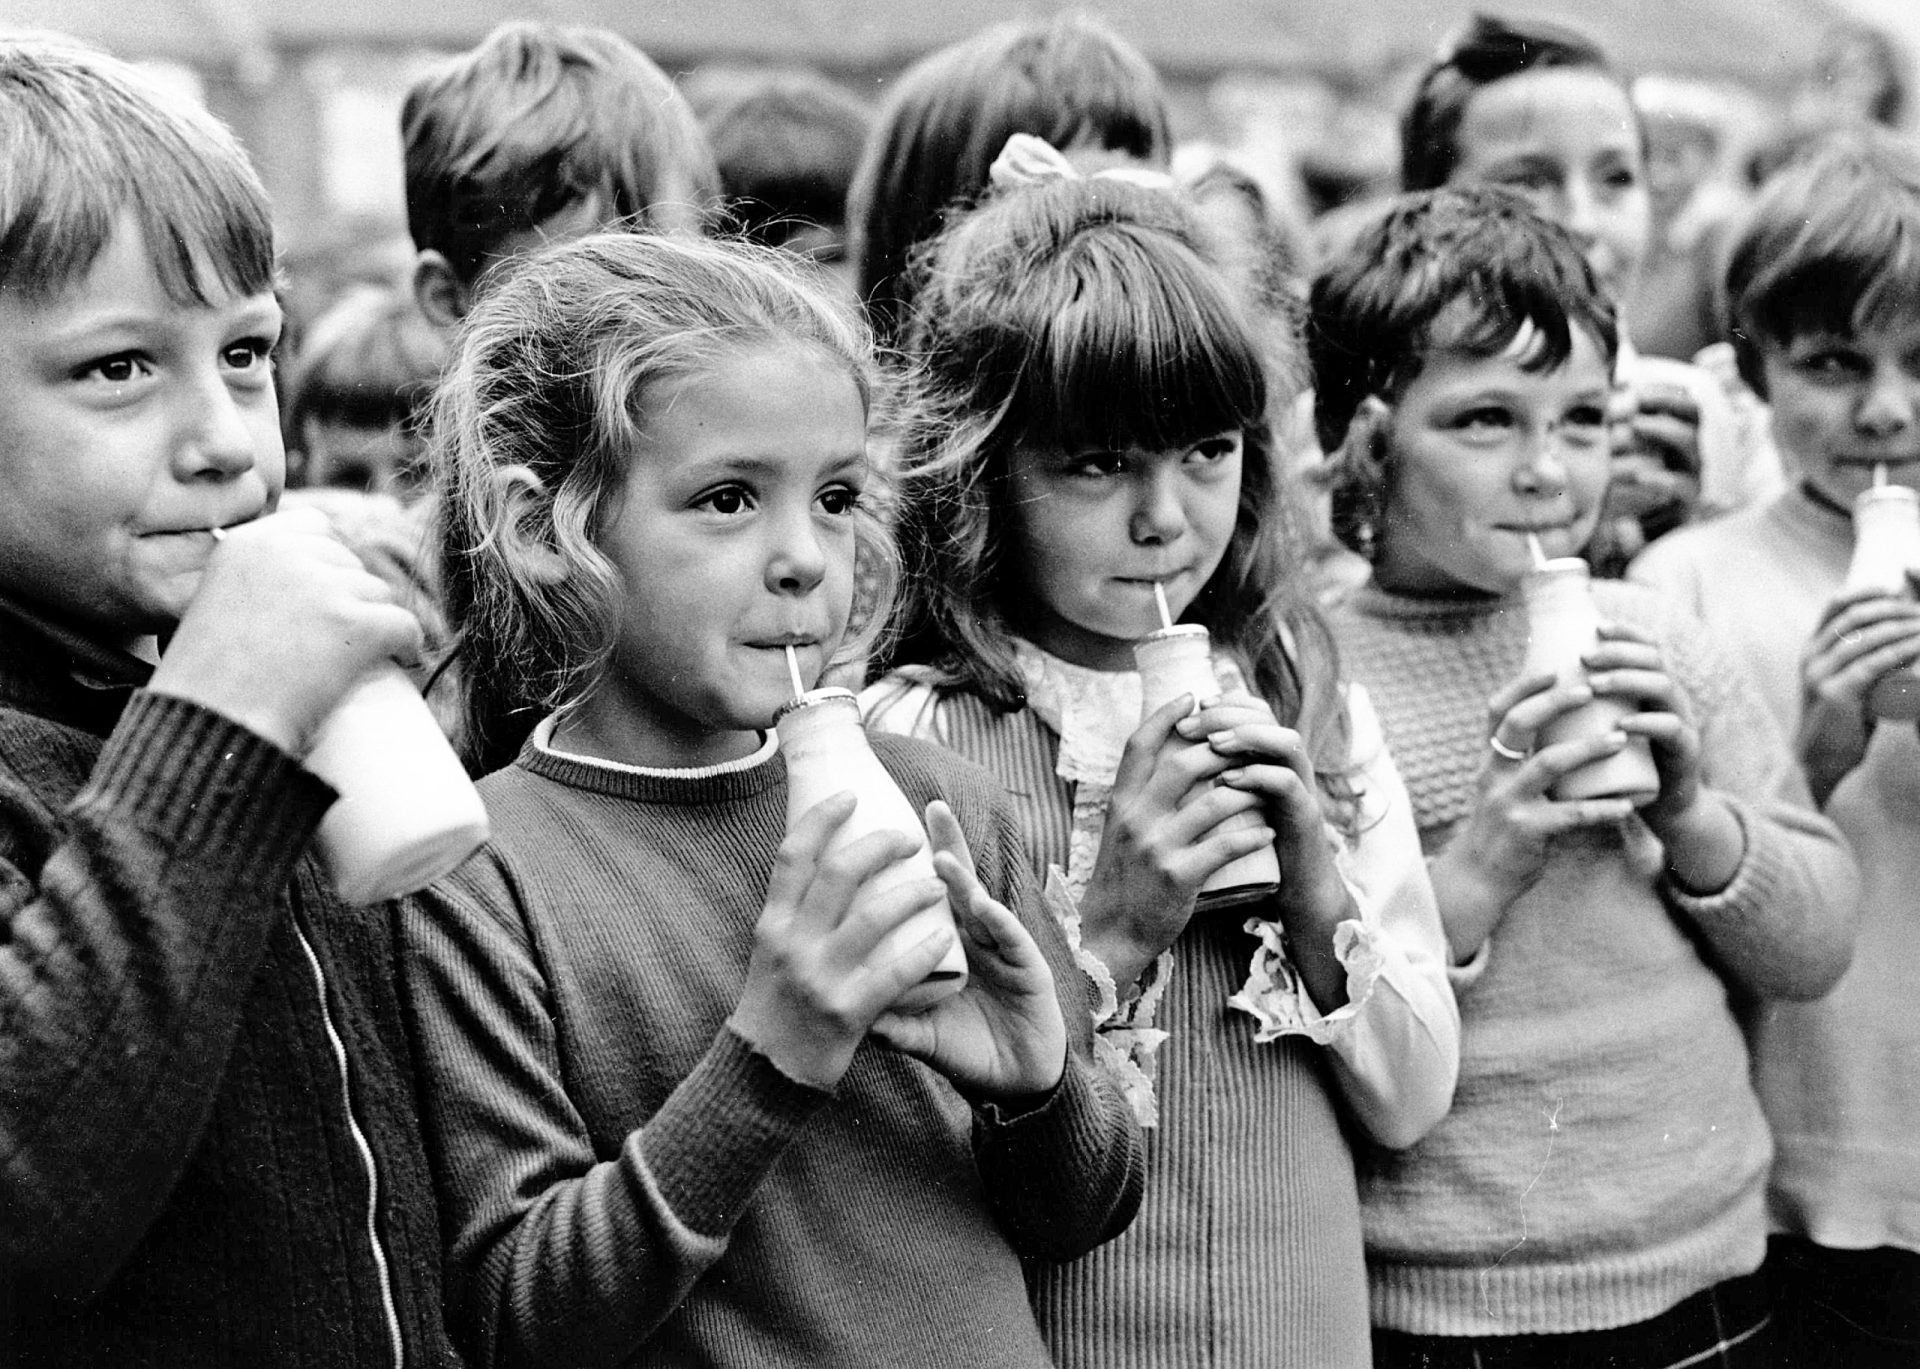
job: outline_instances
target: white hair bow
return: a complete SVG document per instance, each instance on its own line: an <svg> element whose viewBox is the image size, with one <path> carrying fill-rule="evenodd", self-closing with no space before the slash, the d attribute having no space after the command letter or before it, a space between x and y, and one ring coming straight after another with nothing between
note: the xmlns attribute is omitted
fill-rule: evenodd
<svg viewBox="0 0 1920 1369"><path fill-rule="evenodd" d="M1040 137L1024 133L1013 133L989 169L989 184L997 191L1060 179L1084 179L1064 154ZM1144 167L1116 166L1097 171L1092 178L1117 180L1155 190L1170 190L1176 184L1170 176Z"/></svg>

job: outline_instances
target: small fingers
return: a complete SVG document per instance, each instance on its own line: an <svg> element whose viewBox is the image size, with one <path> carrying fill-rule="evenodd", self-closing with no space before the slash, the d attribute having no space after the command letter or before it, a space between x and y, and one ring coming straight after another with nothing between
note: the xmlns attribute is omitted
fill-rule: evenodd
<svg viewBox="0 0 1920 1369"><path fill-rule="evenodd" d="M1562 740L1541 748L1532 755L1523 773L1529 787L1542 794L1546 794L1567 775L1587 765L1615 754L1627 744L1628 737L1625 729L1611 729L1591 736Z"/></svg>
<svg viewBox="0 0 1920 1369"><path fill-rule="evenodd" d="M1588 676L1589 685L1595 696L1630 701L1647 707L1648 711L1678 711L1678 691L1670 676L1660 669L1617 668L1591 671Z"/></svg>
<svg viewBox="0 0 1920 1369"><path fill-rule="evenodd" d="M766 898L768 905L778 902L790 908L798 905L812 880L815 867L835 835L854 811L857 798L850 792L841 792L830 796L806 810L792 825L776 852Z"/></svg>
<svg viewBox="0 0 1920 1369"><path fill-rule="evenodd" d="M1556 718L1592 702L1594 690L1582 680L1552 687L1524 698L1495 720L1490 735L1498 737L1511 750L1527 752L1535 748L1539 732Z"/></svg>
<svg viewBox="0 0 1920 1369"><path fill-rule="evenodd" d="M884 871L914 855L919 841L907 833L891 830L870 832L838 848L829 850L819 858L802 904L811 912L810 920L832 929L846 921L861 890ZM896 888L921 886L920 892L932 891L932 897L921 902L935 901L943 891L935 880L904 880ZM892 899L868 901L870 905L892 904Z"/></svg>
<svg viewBox="0 0 1920 1369"><path fill-rule="evenodd" d="M1176 731L1189 741L1199 742L1222 732L1241 727L1278 726L1276 716L1265 701L1244 693L1232 693L1224 696L1180 721Z"/></svg>
<svg viewBox="0 0 1920 1369"><path fill-rule="evenodd" d="M1632 802L1624 798L1606 798L1563 801L1551 803L1542 819L1542 829L1550 836L1588 827L1615 825L1632 816L1635 810Z"/></svg>
<svg viewBox="0 0 1920 1369"><path fill-rule="evenodd" d="M1492 695L1488 704L1488 722L1490 731L1498 728L1503 719L1521 702L1552 689L1557 683L1557 674L1550 672L1536 672L1518 677L1503 686Z"/></svg>

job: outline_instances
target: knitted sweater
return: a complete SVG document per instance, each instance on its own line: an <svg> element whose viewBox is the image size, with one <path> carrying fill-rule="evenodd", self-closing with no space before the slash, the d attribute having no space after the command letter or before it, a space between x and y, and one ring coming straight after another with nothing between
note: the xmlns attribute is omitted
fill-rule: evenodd
<svg viewBox="0 0 1920 1369"><path fill-rule="evenodd" d="M1775 1227L1834 1247L1857 1249L1889 1245L1920 1251L1920 1015L1913 1011L1913 973L1920 964L1920 920L1915 917L1915 890L1920 888L1920 738L1911 724L1878 725L1861 763L1838 784L1824 810L1851 843L1861 871L1863 898L1858 951L1836 990L1814 1003L1770 1003L1752 1026L1757 1085L1774 1133L1777 1154L1769 1193ZM1699 613L1761 691L1785 731L1797 730L1800 706L1799 656L1845 576L1854 545L1851 520L1795 490L1766 506L1674 535L1652 546L1632 568L1633 577L1669 590Z"/></svg>
<svg viewBox="0 0 1920 1369"><path fill-rule="evenodd" d="M1255 947L1245 906L1197 915L1176 940L1152 1028L1169 1034L1156 1055L1160 1124L1148 1133L1148 1180L1140 1217L1122 1237L1072 1264L1037 1263L1031 1271L1036 1310L1059 1364L1115 1369L1287 1366L1316 1369L1370 1364L1363 1257L1346 1107L1389 1134L1417 1137L1446 1110L1457 1059L1458 1018L1443 976L1444 944L1405 795L1363 696L1355 695L1354 757L1364 798L1359 841L1340 858L1358 904L1367 971L1349 970L1351 1005L1312 1023L1324 1047L1302 1029L1259 1043L1255 1019L1229 1004L1244 984ZM1032 707L1001 713L974 695L916 688L904 672L871 687L863 699L876 725L934 739L985 766L1014 794L1036 868L1068 869L1071 846L1097 851L1100 832L1070 834L1076 795L1056 769L1061 740Z"/></svg>
<svg viewBox="0 0 1920 1369"><path fill-rule="evenodd" d="M1806 794L1771 716L1693 627L1635 585L1595 584L1603 616L1653 633L1701 737L1703 780L1728 798L1745 835L1745 856L1726 889L1706 897L1690 895L1665 877L1661 844L1638 818L1559 839L1538 882L1509 907L1471 971L1458 979L1463 1037L1460 1081L1451 1114L1414 1148L1368 1155L1362 1181L1375 1325L1424 1335L1500 1335L1597 1329L1643 1321L1715 1282L1755 1270L1764 1252L1763 1187L1771 1151L1734 1005L1746 988L1723 979L1708 948L1715 934L1760 936L1781 978L1829 961L1831 939L1847 937L1857 884L1846 849L1830 825L1806 809ZM1472 810L1487 749L1487 699L1519 672L1527 631L1518 601L1430 601L1391 596L1369 586L1336 610L1334 625L1347 666L1374 694L1430 855Z"/></svg>
<svg viewBox="0 0 1920 1369"><path fill-rule="evenodd" d="M483 784L496 836L482 855L409 907L410 989L421 1050L433 1070L426 1114L447 1223L451 1319L481 1364L1044 1366L1047 1357L1027 1301L1018 1255L1070 1257L1117 1233L1134 1214L1141 1181L1140 1139L1123 1097L1092 1074L1079 990L1061 990L1069 1024L1083 1023L1058 1088L1019 1115L968 1102L932 1069L867 1042L832 1096L792 1081L724 1026L739 998L773 860L786 829L785 758L691 772L648 772L560 755L535 745ZM1022 916L1059 968L1067 964L1059 934L1042 911L1001 800L981 774L930 748L878 737L874 747L917 809L944 795L962 820L983 884Z"/></svg>
<svg viewBox="0 0 1920 1369"><path fill-rule="evenodd" d="M418 1131L396 989L391 919L340 905L302 850L333 794L277 748L212 712L135 688L149 673L142 663L0 605L0 1124L0 1363L41 1366L422 1366L454 1363L442 1326L434 1208Z"/></svg>

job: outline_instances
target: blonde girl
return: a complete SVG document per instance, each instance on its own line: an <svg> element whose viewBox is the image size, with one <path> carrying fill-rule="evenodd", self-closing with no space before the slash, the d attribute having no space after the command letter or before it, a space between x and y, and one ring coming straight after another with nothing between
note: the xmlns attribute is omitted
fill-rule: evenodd
<svg viewBox="0 0 1920 1369"><path fill-rule="evenodd" d="M887 831L829 850L854 803L841 793L787 823L787 771L770 721L790 695L789 654L809 681L861 643L847 640L857 561L885 565L885 543L868 509L867 422L874 381L865 332L799 267L769 251L615 234L579 240L530 260L475 306L436 406L433 454L446 514L445 554L473 686L544 711L516 762L483 782L496 836L481 856L404 911L414 1028L429 1078L425 1116L444 1215L451 1326L477 1364L1046 1364L1018 1261L1075 1255L1123 1228L1137 1201L1140 1153L1124 1100L1092 1071L1080 991L1070 984L1064 1016L1049 963L1066 952L1039 904L1012 826L988 782L933 749L881 738L875 750L932 828L940 879L871 887L911 844ZM952 932L892 936L945 890L968 948L969 988L918 1017L890 1010L951 945Z"/></svg>

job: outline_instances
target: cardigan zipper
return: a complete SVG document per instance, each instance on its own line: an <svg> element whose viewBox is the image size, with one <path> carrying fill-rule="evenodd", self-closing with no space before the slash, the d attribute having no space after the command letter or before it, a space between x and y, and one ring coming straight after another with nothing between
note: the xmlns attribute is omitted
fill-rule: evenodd
<svg viewBox="0 0 1920 1369"><path fill-rule="evenodd" d="M319 998L322 1020L339 1074L342 1101L351 1136L361 1159L367 1182L367 1234L374 1263L378 1273L382 1302L394 1369L404 1369L404 1348L392 1286L390 1267L377 1227L379 1181L373 1153L353 1110L347 1053L333 1021L323 966L296 918L292 927L312 971Z"/></svg>

